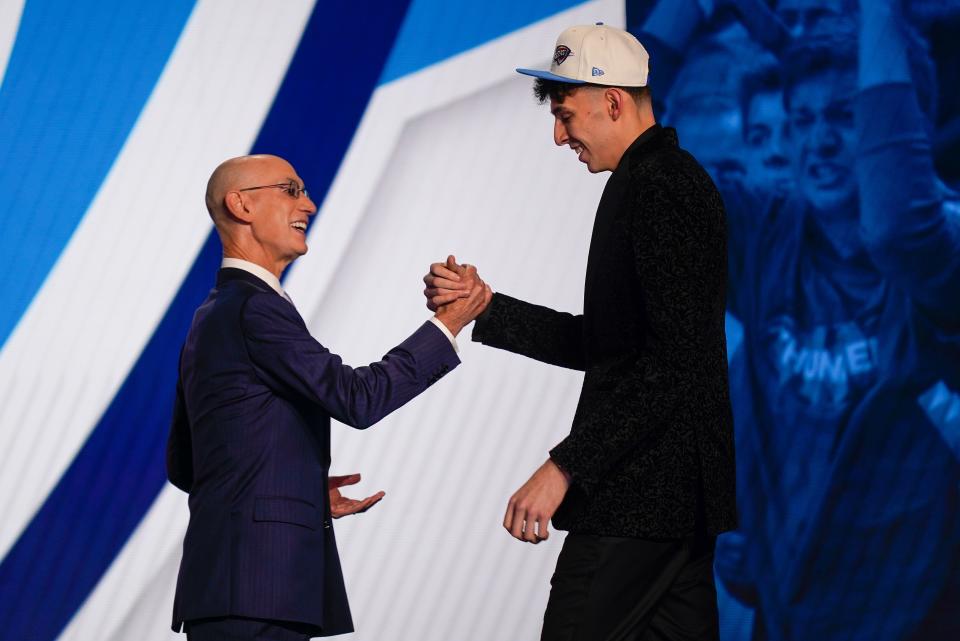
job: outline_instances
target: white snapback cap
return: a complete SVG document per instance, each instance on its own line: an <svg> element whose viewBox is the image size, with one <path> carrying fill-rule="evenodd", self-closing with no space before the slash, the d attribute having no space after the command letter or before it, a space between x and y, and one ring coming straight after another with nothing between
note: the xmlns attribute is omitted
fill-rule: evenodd
<svg viewBox="0 0 960 641"><path fill-rule="evenodd" d="M649 66L649 55L643 46L632 34L620 29L597 23L593 25L584 25L571 27L562 32L556 42L550 71L519 68L515 70L519 73L548 80L573 84L591 84L628 87L642 87L647 85Z"/></svg>

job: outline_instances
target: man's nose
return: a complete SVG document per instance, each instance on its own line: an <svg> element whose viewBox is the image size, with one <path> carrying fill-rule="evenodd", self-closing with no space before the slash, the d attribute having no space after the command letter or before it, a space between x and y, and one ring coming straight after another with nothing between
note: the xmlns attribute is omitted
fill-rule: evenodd
<svg viewBox="0 0 960 641"><path fill-rule="evenodd" d="M822 121L815 126L813 133L814 146L817 151L823 154L831 155L837 152L840 146L840 137L835 128Z"/></svg>
<svg viewBox="0 0 960 641"><path fill-rule="evenodd" d="M569 137L567 133L566 128L560 119L556 119L554 129L554 140L556 145L561 146L565 144L569 141Z"/></svg>
<svg viewBox="0 0 960 641"><path fill-rule="evenodd" d="M309 196L303 195L301 204L300 206L301 210L305 211L308 215L312 215L316 214L317 210L317 206Z"/></svg>
<svg viewBox="0 0 960 641"><path fill-rule="evenodd" d="M771 137L769 146L768 157L775 157L789 163L792 154L791 142L786 125L782 124L774 129L774 133Z"/></svg>

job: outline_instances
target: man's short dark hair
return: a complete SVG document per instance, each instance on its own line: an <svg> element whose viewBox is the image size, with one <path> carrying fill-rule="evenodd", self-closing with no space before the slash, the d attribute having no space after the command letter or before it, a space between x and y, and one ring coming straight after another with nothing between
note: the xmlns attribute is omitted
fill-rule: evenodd
<svg viewBox="0 0 960 641"><path fill-rule="evenodd" d="M578 89L584 87L595 87L608 88L608 86L592 84L576 84L536 78L534 84L534 95L539 103L544 104L549 98L561 104L566 97L572 94ZM620 89L628 94L637 102L650 99L650 92L649 87L621 87L614 87Z"/></svg>
<svg viewBox="0 0 960 641"><path fill-rule="evenodd" d="M795 86L809 81L820 74L832 71L844 72L855 77L858 69L856 41L821 38L811 43L800 43L788 49L784 56L783 78L786 104L789 107Z"/></svg>

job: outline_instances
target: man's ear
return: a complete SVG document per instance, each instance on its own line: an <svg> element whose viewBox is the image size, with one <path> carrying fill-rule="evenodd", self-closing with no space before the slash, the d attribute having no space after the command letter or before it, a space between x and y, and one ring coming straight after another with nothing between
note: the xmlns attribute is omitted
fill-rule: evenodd
<svg viewBox="0 0 960 641"><path fill-rule="evenodd" d="M243 222L248 223L252 222L253 215L247 206L247 202L239 191L229 191L224 198L224 203L228 213L235 218Z"/></svg>
<svg viewBox="0 0 960 641"><path fill-rule="evenodd" d="M612 120L616 121L623 115L624 101L624 97L623 92L616 88L607 88L604 93L604 101L608 114Z"/></svg>

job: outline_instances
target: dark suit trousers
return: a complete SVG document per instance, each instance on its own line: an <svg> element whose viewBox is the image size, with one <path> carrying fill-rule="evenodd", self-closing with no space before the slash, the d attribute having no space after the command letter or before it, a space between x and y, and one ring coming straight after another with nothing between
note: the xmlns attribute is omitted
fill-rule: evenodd
<svg viewBox="0 0 960 641"><path fill-rule="evenodd" d="M569 534L564 542L551 583L552 587L544 618L541 641L710 641L719 639L717 599L713 573L713 537L692 537L682 540L657 540L577 534Z"/></svg>
<svg viewBox="0 0 960 641"><path fill-rule="evenodd" d="M308 641L312 635L319 634L314 626L298 623L238 617L219 617L184 622L188 641Z"/></svg>

